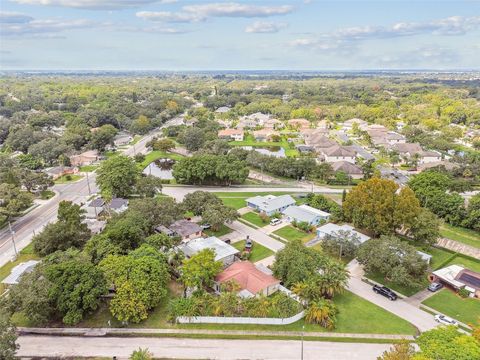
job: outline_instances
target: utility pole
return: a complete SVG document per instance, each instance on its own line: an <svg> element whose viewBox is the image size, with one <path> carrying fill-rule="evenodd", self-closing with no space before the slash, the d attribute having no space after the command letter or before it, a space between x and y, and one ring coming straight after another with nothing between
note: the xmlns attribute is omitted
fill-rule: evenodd
<svg viewBox="0 0 480 360"><path fill-rule="evenodd" d="M15 242L14 235L14 231L12 229L10 220L8 221L10 233L11 235L11 239L13 244L15 255L15 259L18 255L18 254Z"/></svg>
<svg viewBox="0 0 480 360"><path fill-rule="evenodd" d="M304 333L305 325L302 325L302 329L301 344L301 360L305 359L304 358Z"/></svg>
<svg viewBox="0 0 480 360"><path fill-rule="evenodd" d="M88 171L86 173L87 180L87 184L89 195L90 197L91 195L91 190L89 182L89 178Z"/></svg>

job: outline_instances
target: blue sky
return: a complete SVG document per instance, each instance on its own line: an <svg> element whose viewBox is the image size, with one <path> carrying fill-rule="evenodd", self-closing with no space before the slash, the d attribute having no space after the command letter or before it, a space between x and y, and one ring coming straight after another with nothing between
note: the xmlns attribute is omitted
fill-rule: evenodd
<svg viewBox="0 0 480 360"><path fill-rule="evenodd" d="M24 69L145 70L285 69L298 70L421 69L480 69L480 1L411 1L389 0L380 1L264 0L252 1L156 0L0 0L0 65L2 69Z"/></svg>

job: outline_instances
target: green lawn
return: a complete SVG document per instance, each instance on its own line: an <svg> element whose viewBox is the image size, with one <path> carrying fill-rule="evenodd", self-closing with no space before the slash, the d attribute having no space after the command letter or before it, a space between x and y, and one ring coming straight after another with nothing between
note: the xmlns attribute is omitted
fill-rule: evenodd
<svg viewBox="0 0 480 360"><path fill-rule="evenodd" d="M256 242L254 242L254 243L249 260L249 261L254 262L256 262L274 254L275 253L271 250L260 244ZM242 240L237 242L232 245L233 247L242 252L245 246L245 240Z"/></svg>
<svg viewBox="0 0 480 360"><path fill-rule="evenodd" d="M231 197L220 197L220 198L224 204L225 205L233 208L237 210L242 208L246 206L245 199L247 198L243 197L237 197L239 198Z"/></svg>
<svg viewBox="0 0 480 360"><path fill-rule="evenodd" d="M459 265L474 271L479 272L480 272L480 261L475 259L464 256L460 254L459 254L447 263L444 267L455 264L455 265Z"/></svg>
<svg viewBox="0 0 480 360"><path fill-rule="evenodd" d="M392 334L413 335L416 331L413 325L406 321L372 303L367 301L348 291L335 297L334 300L338 308L337 321L336 327L331 333L357 333L366 334L370 333L379 334ZM286 325L246 325L206 324L186 325L178 326L183 328L208 329L275 331L302 331L302 326L305 325L305 331L312 332L327 332L327 330L318 325L310 324L306 324L303 319L292 324Z"/></svg>
<svg viewBox="0 0 480 360"><path fill-rule="evenodd" d="M284 136L280 142L260 142L256 141L253 135L247 135L243 141L233 141L229 142L229 145L234 146L240 146L263 147L268 147L275 146L282 147L285 151L285 155L288 157L295 157L299 156L299 152L294 148L290 148L290 144Z"/></svg>
<svg viewBox="0 0 480 360"><path fill-rule="evenodd" d="M426 274L422 282L422 286L416 287L401 285L400 284L385 280L383 275L379 273L369 273L365 275L368 279L370 279L378 283L382 284L399 293L406 296L411 296L423 289L427 287L429 283Z"/></svg>
<svg viewBox="0 0 480 360"><path fill-rule="evenodd" d="M265 222L263 222L258 213L253 212L249 212L242 215L241 214L241 218L259 227L261 227L265 226L269 224L269 221Z"/></svg>
<svg viewBox="0 0 480 360"><path fill-rule="evenodd" d="M74 182L79 180L83 177L80 175L73 174L71 175L64 175L59 178L56 181L55 179L55 184L64 184Z"/></svg>
<svg viewBox="0 0 480 360"><path fill-rule="evenodd" d="M459 227L455 227L448 224L443 224L440 229L440 233L443 237L457 241L480 249L480 233L473 230L463 228Z"/></svg>
<svg viewBox="0 0 480 360"><path fill-rule="evenodd" d="M306 233L298 229L297 229L290 225L289 225L274 231L273 233L289 241L296 240L300 240L304 242L308 241L314 238L316 234L312 233Z"/></svg>
<svg viewBox="0 0 480 360"><path fill-rule="evenodd" d="M219 230L218 231L214 231L211 229L204 230L203 232L209 236L213 236L220 237L227 234L232 232L232 229L231 229L227 226L223 224Z"/></svg>
<svg viewBox="0 0 480 360"><path fill-rule="evenodd" d="M431 260L430 267L434 270L436 270L451 257L455 254L454 253L450 251L439 248L433 247L431 247L431 248L425 251L421 249L418 250L423 251L433 256Z"/></svg>
<svg viewBox="0 0 480 360"><path fill-rule="evenodd" d="M469 298L463 299L452 291L448 289L444 289L424 301L423 304L462 322L468 324L477 322L480 317L480 300L478 299Z"/></svg>
<svg viewBox="0 0 480 360"><path fill-rule="evenodd" d="M84 172L91 172L97 169L98 167L98 165L84 165L86 166L81 166L79 169L79 171Z"/></svg>
<svg viewBox="0 0 480 360"><path fill-rule="evenodd" d="M0 282L4 279L10 274L12 269L17 265L24 262L31 260L36 260L40 258L33 252L33 243L31 243L26 247L20 251L19 255L15 261L6 263L4 266L0 267ZM0 293L4 292L4 284L0 284Z"/></svg>

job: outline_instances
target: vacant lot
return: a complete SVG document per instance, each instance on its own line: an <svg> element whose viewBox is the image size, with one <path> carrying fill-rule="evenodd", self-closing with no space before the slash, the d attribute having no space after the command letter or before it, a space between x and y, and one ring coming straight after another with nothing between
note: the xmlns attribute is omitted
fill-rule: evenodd
<svg viewBox="0 0 480 360"><path fill-rule="evenodd" d="M476 324L476 323L480 317L480 300L478 299L468 298L464 299L448 289L443 289L422 303L444 314L467 324L467 325L471 323Z"/></svg>
<svg viewBox="0 0 480 360"><path fill-rule="evenodd" d="M473 247L480 248L480 233L476 232L476 231L459 227L455 227L447 224L443 224L440 229L441 236L453 240L469 245Z"/></svg>

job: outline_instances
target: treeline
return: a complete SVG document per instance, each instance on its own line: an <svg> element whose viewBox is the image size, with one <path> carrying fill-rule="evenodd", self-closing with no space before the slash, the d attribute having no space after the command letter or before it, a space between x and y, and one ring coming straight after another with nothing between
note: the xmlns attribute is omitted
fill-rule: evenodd
<svg viewBox="0 0 480 360"><path fill-rule="evenodd" d="M312 174L317 165L315 159L311 158L280 158L261 154L255 151L251 151L246 158L246 161L248 165L260 170L265 171L277 176L286 177L299 180L300 179L305 178Z"/></svg>
<svg viewBox="0 0 480 360"><path fill-rule="evenodd" d="M178 161L173 167L173 175L177 182L181 184L210 185L227 185L243 183L248 176L249 171L246 162L233 155L196 154L191 157L184 158Z"/></svg>

